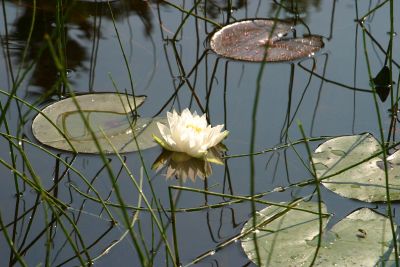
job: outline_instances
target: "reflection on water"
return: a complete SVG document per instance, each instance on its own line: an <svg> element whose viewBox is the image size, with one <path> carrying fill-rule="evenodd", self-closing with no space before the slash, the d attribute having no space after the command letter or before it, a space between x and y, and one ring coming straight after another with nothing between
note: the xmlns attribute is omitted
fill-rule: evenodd
<svg viewBox="0 0 400 267"><path fill-rule="evenodd" d="M196 176L204 180L212 174L212 169L210 163L201 159L191 157L184 153L167 151L168 150L163 150L154 163L152 168L157 170L161 168L166 167L166 174L165 172L166 179L170 179L174 177L181 180L185 183L188 178L195 182Z"/></svg>
<svg viewBox="0 0 400 267"><path fill-rule="evenodd" d="M270 16L274 16L278 8L282 8L284 10L289 14L295 17L301 17L307 20L307 14L312 11L310 10L315 8L318 12L321 8L321 1L319 0L281 0L283 1L274 0L271 6L270 12Z"/></svg>
<svg viewBox="0 0 400 267"><path fill-rule="evenodd" d="M58 58L66 71L67 79L71 75L79 75L83 72L94 73L99 39L104 38L101 31L102 19L111 20L112 16L106 1L66 1L58 8L53 0L38 0L35 9L31 0L6 0L15 5L19 10L18 14L12 23L7 36L3 36L4 40L11 51L11 61L19 65L25 56L25 67L34 61L33 71L29 83L43 90L59 94L63 84L62 78L57 69L44 37L46 35L51 36L53 44L56 48ZM153 30L153 15L152 4L165 5L164 1L121 0L110 2L114 19L119 21L129 17L133 14L138 16L143 24L143 31L146 36L150 36ZM228 3L224 1L208 1L200 5L207 16L214 19L228 10L233 11L247 7L247 0L236 0ZM307 1L301 0L287 0L279 3L271 1L270 17L272 17L278 5L294 14L305 13L312 7L319 8L320 0ZM34 10L35 15L29 47L26 42L30 33ZM60 18L65 18L62 29L55 27ZM92 91L93 80L89 82L89 87ZM24 56L23 50L27 47L27 52ZM70 78L70 83L74 84L74 80Z"/></svg>
<svg viewBox="0 0 400 267"><path fill-rule="evenodd" d="M205 1L202 7L203 10L207 16L214 19L217 18L224 13L230 13L233 11L241 9L246 7L248 3L248 0L236 0L232 1L218 0L212 0L210 1Z"/></svg>
<svg viewBox="0 0 400 267"><path fill-rule="evenodd" d="M153 164L151 169L158 170L162 168L166 168L166 174L165 172L166 179L169 179L175 177L185 182L189 177L194 183L197 176L203 180L211 176L212 172L212 168L211 163L215 163L223 166L222 153L227 150L223 144L219 144L207 150L207 156L204 158L196 158L192 157L185 153L179 152L170 151L163 149L161 153L157 158Z"/></svg>
<svg viewBox="0 0 400 267"><path fill-rule="evenodd" d="M8 2L15 4L19 11L9 30L8 35L2 37L11 51L11 61L15 64L21 64L25 55L24 63L27 68L34 61L30 84L36 86L45 91L58 92L62 86L62 78L57 69L54 57L48 47L44 36L49 35L56 50L57 58L66 70L67 77L75 72L79 73L88 71L93 72L99 39L103 38L101 31L102 19L112 20L112 16L108 5L105 0L101 2L93 1L66 1L57 7L55 0L38 0L35 8L31 0L18 1L14 0L8 0ZM149 2L140 0L124 0L109 2L115 20L119 21L134 14L138 15L143 23L145 36L149 36L153 30L152 15ZM64 27L56 27L62 21ZM25 46L28 50L24 56ZM26 41L30 40L29 46ZM89 59L90 65L86 64Z"/></svg>
<svg viewBox="0 0 400 267"><path fill-rule="evenodd" d="M249 262L233 238L251 215L249 200L251 177L257 197L257 209L265 208L267 201L287 201L314 194L315 184L304 185L304 181L311 178L307 154L297 122L301 120L312 150L328 136L345 135L369 131L379 135L376 112L362 42L366 42L373 81L386 90L390 84L386 64L388 41L388 3L366 20L362 28L356 20L383 1L285 1L263 0L255 1L223 0L193 1L179 0L169 1L182 9L177 9L163 1L122 0L110 2L120 38L133 74L132 83L135 93L148 95L148 100L141 108L141 116L164 115L167 110L188 108L206 113L209 123L224 123L231 134L226 142L230 149L224 156L225 166L212 169L204 162L184 160L169 153L160 156L166 166L156 173L149 168L159 152L156 148L122 155L93 156L64 152L39 145L31 134L31 119L36 111L27 105L42 109L26 91L55 92L62 91L64 84L58 72L44 36L48 34L62 68L70 72L69 81L77 91L129 91L130 80L107 3L92 1L50 1L38 0L32 36L28 47L27 41L33 15L32 0L4 0L6 17L1 28L2 50L0 64L1 109L0 124L0 172L3 176L0 188L0 216L16 249L29 265L68 266L96 264L100 266L140 266L138 249L156 266L173 265L172 260L177 256L167 250L167 243L173 252L176 241L182 265L198 260L200 266L247 266ZM278 10L278 4L282 4L278 18L293 19L308 31L322 36L325 46L318 55L295 62L272 64L243 63L220 57L208 49L209 33L228 23L243 19L273 17ZM344 199L322 188L322 198L337 220L364 204ZM88 108L87 116L94 129L107 128L114 134L125 131L124 127L129 121L110 114L92 114ZM89 136L75 113L66 113L58 119L72 139ZM7 107L7 96L2 90L12 93L12 75L9 71L10 64L15 74L22 63L30 70L16 93L26 104L11 98ZM18 265L18 258L0 232L0 265ZM390 118L381 116L387 140L397 139L398 127ZM399 55L394 53L392 80L397 80ZM164 176L195 180L183 186ZM376 103L384 115L391 106L390 101ZM249 161L249 144L254 144L255 154ZM158 226L166 230L167 242L160 233ZM394 48L398 51L398 36L394 36ZM27 47L27 59L23 61L23 49ZM176 240L172 240L173 225L177 233ZM48 138L48 129L44 126L42 133ZM386 211L384 204L378 204L380 211ZM62 8L56 9L56 2L63 3ZM175 219L171 208L171 202L175 208ZM67 128L76 123L77 129ZM215 24L202 18L213 19ZM394 22L399 25L397 14Z"/></svg>

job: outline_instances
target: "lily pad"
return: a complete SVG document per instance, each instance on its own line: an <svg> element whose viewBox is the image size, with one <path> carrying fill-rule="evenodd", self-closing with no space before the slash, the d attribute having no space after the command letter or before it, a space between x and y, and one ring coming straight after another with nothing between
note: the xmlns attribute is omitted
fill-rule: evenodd
<svg viewBox="0 0 400 267"><path fill-rule="evenodd" d="M324 45L321 36L313 35L309 35L297 38L292 38L286 37L291 31L291 24L281 20L263 19L253 19L232 23L222 28L213 35L210 42L211 49L216 53L222 56L238 60L251 61L259 62L263 61L266 50L268 48L265 60L269 62L284 61L291 61L309 56L320 50Z"/></svg>
<svg viewBox="0 0 400 267"><path fill-rule="evenodd" d="M312 157L316 168L316 174L319 179L323 179L322 184L330 190L342 196L368 202L387 201L384 163L381 155L372 158L368 160L368 158L381 151L381 147L378 141L370 134L366 133L361 135L343 136L331 139L320 145L315 151ZM391 200L400 200L400 152L396 152L387 158L388 168L389 190ZM365 160L366 162L353 166ZM334 176L324 179L324 178L332 175Z"/></svg>
<svg viewBox="0 0 400 267"><path fill-rule="evenodd" d="M354 212L339 222L330 230L324 230L321 240L321 244L314 266L380 266L380 262L387 260L392 252L392 235L389 219L367 208L363 208ZM261 266L309 266L314 257L318 243L319 231L319 224L318 215L292 209L277 219L257 229L256 234L261 261ZM249 259L256 263L256 254L254 246L253 231L243 238L242 246ZM260 212L260 215L256 217L256 223L262 224L262 222L284 210L284 208L268 207ZM318 203L301 203L296 207L307 209L311 211L318 211ZM242 232L251 229L253 222L251 218L245 225ZM324 229L328 219L324 218Z"/></svg>
<svg viewBox="0 0 400 267"><path fill-rule="evenodd" d="M315 262L315 266L382 266L379 263L389 257L392 251L393 245L393 238L389 219L367 208L363 208L352 213L331 228L332 229L324 235L323 244L324 245L321 249ZM310 243L316 245L317 242Z"/></svg>
<svg viewBox="0 0 400 267"><path fill-rule="evenodd" d="M86 153L100 153L89 130L85 125L82 115L84 116L99 143L103 153L114 153L113 147L120 153L136 151L140 148L141 150L156 146L156 143L153 141L152 134L159 134L156 122L165 122L166 118L145 118L135 117L132 113L133 110L144 102L145 96L134 97L129 95L114 93L99 93L75 96L75 100L80 107L82 113L81 115L73 99L74 98L67 98L48 106L42 110L42 113L38 114L33 121L32 128L33 134L37 140L44 144L54 148L69 151L73 151L71 144L77 152ZM136 145L135 137L139 147Z"/></svg>
<svg viewBox="0 0 400 267"><path fill-rule="evenodd" d="M269 223L261 226L256 229L256 235L261 261L261 266L301 266L301 263L308 261L315 251L315 247L308 245L309 242L319 234L319 215L313 213L291 209L278 218L273 220ZM257 264L257 257L254 244L253 233L255 232L251 232L242 238L242 247L250 260ZM270 206L258 212L256 218L256 224L261 224L287 209L282 207ZM318 212L318 204L310 202L302 202L294 207L315 212ZM253 217L243 226L242 235L253 228ZM323 225L325 228L328 218L323 217ZM326 213L326 208L323 204L323 213Z"/></svg>

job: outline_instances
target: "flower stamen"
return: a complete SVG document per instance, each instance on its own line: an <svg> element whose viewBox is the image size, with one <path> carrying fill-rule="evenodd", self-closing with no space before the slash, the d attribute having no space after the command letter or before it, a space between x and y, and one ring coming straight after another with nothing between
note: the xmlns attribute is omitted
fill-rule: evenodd
<svg viewBox="0 0 400 267"><path fill-rule="evenodd" d="M186 127L186 128L190 128L192 129L197 133L203 132L202 131L203 129L195 125L191 124L187 124Z"/></svg>

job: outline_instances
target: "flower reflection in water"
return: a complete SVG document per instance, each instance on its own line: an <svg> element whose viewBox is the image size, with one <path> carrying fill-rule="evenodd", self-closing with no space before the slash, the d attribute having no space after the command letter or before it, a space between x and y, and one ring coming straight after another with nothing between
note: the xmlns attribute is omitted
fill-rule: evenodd
<svg viewBox="0 0 400 267"><path fill-rule="evenodd" d="M159 170L164 167L166 167L166 178L169 179L175 177L185 182L189 178L194 182L197 176L203 180L212 174L212 168L211 163L215 163L223 166L223 161L221 155L225 148L222 144L220 144L208 150L207 156L203 159L204 158L198 158L192 157L185 153L179 152L175 152L164 149L152 165L152 169Z"/></svg>

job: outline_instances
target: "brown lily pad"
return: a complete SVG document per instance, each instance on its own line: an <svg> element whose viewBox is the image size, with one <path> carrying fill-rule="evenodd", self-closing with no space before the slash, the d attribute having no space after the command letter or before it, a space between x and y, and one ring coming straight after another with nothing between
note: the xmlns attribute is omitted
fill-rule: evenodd
<svg viewBox="0 0 400 267"><path fill-rule="evenodd" d="M321 49L324 45L321 36L313 35L309 35L297 38L286 37L291 31L292 27L290 23L281 20L263 19L256 19L237 22L227 25L215 33L212 37L210 43L211 49L216 53L222 56L238 60L260 62L264 60L268 62L290 61L310 56Z"/></svg>

